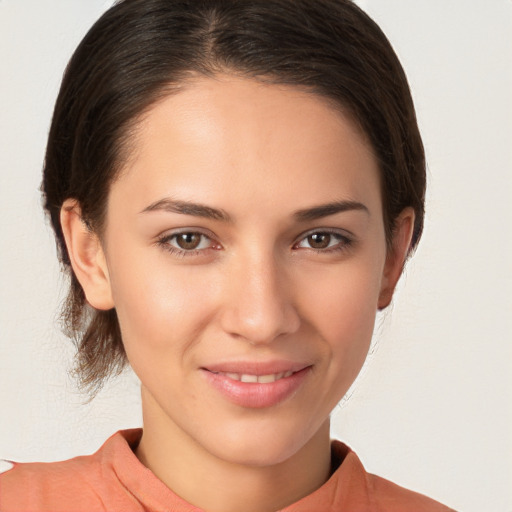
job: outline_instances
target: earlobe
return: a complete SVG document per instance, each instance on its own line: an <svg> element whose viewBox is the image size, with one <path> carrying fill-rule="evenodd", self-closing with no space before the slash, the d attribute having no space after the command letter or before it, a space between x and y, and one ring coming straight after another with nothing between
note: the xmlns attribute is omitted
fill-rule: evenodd
<svg viewBox="0 0 512 512"><path fill-rule="evenodd" d="M390 304L396 285L401 274L409 251L414 227L415 214L413 209L409 207L402 211L396 220L392 243L387 253L382 279L378 303L378 308L381 310L385 308Z"/></svg>
<svg viewBox="0 0 512 512"><path fill-rule="evenodd" d="M68 252L73 270L84 291L87 301L92 307L102 310L112 309L114 305L112 296L109 276L104 253L99 238L85 223L82 219L80 206L76 200L68 199L64 203L61 209L60 218L62 228Z"/></svg>

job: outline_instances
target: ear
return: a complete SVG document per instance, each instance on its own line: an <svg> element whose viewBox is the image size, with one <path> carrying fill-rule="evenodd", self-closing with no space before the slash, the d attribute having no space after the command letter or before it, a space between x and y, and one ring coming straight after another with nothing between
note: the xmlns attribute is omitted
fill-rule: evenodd
<svg viewBox="0 0 512 512"><path fill-rule="evenodd" d="M98 236L83 221L79 204L76 200L69 199L64 202L60 212L60 220L68 252L73 270L84 291L88 303L93 307L100 310L108 310L114 307L106 259Z"/></svg>
<svg viewBox="0 0 512 512"><path fill-rule="evenodd" d="M384 309L390 304L396 285L401 274L409 251L414 227L415 214L413 208L407 207L400 214L396 220L394 228L392 241L387 253L381 284L381 288L379 296L378 305L378 309Z"/></svg>

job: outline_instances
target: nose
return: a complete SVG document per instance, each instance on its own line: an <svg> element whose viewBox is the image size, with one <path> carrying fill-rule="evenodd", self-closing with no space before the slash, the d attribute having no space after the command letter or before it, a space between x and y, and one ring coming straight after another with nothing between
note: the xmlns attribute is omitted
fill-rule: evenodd
<svg viewBox="0 0 512 512"><path fill-rule="evenodd" d="M240 262L231 267L227 278L221 322L223 330L233 336L242 338L252 344L267 344L279 337L296 332L300 326L300 317L293 301L293 285L292 281L283 268L276 263L273 258L265 258L261 257L251 258L240 258Z"/></svg>

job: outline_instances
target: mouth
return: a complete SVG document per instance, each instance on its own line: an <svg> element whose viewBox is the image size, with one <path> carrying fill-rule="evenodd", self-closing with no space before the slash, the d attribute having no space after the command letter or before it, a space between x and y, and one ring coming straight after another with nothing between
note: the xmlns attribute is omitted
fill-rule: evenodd
<svg viewBox="0 0 512 512"><path fill-rule="evenodd" d="M288 370L288 371L276 373L272 373L264 375L259 375L244 373L222 372L212 372L213 374L224 376L232 380L237 381L244 383L254 383L267 384L272 383L285 378L292 376L295 372Z"/></svg>
<svg viewBox="0 0 512 512"><path fill-rule="evenodd" d="M275 406L291 398L298 392L308 379L312 365L281 362L283 363L260 364L256 363L226 363L201 369L206 381L212 389L233 404L247 408L266 408Z"/></svg>

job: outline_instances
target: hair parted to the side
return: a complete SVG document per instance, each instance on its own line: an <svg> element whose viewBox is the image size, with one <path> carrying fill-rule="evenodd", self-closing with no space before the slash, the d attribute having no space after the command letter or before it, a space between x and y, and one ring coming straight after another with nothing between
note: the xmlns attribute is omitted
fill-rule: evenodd
<svg viewBox="0 0 512 512"><path fill-rule="evenodd" d="M46 209L55 232L61 262L70 276L70 291L62 313L68 333L77 344L77 371L82 387L93 395L108 376L119 372L127 364L116 312L95 310L87 304L82 288L72 270L59 219L61 206L66 199L73 198L79 202L84 223L101 238L109 189L130 154L131 131L143 114L158 100L177 91L194 77L230 73L272 83L293 85L325 97L357 123L369 142L380 166L384 219L387 241L391 240L395 219L405 207L412 206L416 215L411 250L415 247L421 235L424 215L425 176L424 151L405 74L389 42L377 25L350 0L123 0L118 2L95 23L76 50L66 70L54 111L45 160L42 187Z"/></svg>

